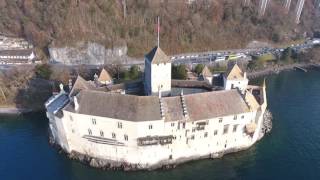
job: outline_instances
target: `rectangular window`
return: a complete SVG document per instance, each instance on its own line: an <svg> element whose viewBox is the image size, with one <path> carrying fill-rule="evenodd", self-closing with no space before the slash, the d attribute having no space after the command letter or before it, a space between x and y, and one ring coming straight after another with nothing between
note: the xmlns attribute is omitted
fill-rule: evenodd
<svg viewBox="0 0 320 180"><path fill-rule="evenodd" d="M122 129L122 122L118 122L118 128Z"/></svg>
<svg viewBox="0 0 320 180"><path fill-rule="evenodd" d="M171 127L174 127L175 123L171 123Z"/></svg>
<svg viewBox="0 0 320 180"><path fill-rule="evenodd" d="M88 134L91 135L92 135L92 133L91 129L88 129Z"/></svg>
<svg viewBox="0 0 320 180"><path fill-rule="evenodd" d="M219 118L219 123L222 123L223 118Z"/></svg>
<svg viewBox="0 0 320 180"><path fill-rule="evenodd" d="M195 132L195 128L192 128L192 132Z"/></svg>
<svg viewBox="0 0 320 180"><path fill-rule="evenodd" d="M215 137L218 133L218 130L214 130L214 135Z"/></svg>
<svg viewBox="0 0 320 180"><path fill-rule="evenodd" d="M124 135L124 140L127 141L128 141L128 135Z"/></svg>
<svg viewBox="0 0 320 180"><path fill-rule="evenodd" d="M114 133L112 133L112 138L115 139L116 138L116 134Z"/></svg>
<svg viewBox="0 0 320 180"><path fill-rule="evenodd" d="M208 136L208 132L205 132L204 135L205 138L209 137Z"/></svg>
<svg viewBox="0 0 320 180"><path fill-rule="evenodd" d="M96 125L96 119L94 118L92 118L92 124L95 125Z"/></svg>
<svg viewBox="0 0 320 180"><path fill-rule="evenodd" d="M194 140L195 138L195 136L193 134L191 137L191 140Z"/></svg>
<svg viewBox="0 0 320 180"><path fill-rule="evenodd" d="M244 119L244 115L242 115L241 118Z"/></svg>
<svg viewBox="0 0 320 180"><path fill-rule="evenodd" d="M149 125L149 130L150 130L154 127L152 125Z"/></svg>
<svg viewBox="0 0 320 180"><path fill-rule="evenodd" d="M185 128L185 124L186 126L185 122L183 122L182 127L184 130Z"/></svg>
<svg viewBox="0 0 320 180"><path fill-rule="evenodd" d="M235 115L233 119L236 120L237 119L237 115Z"/></svg>
<svg viewBox="0 0 320 180"><path fill-rule="evenodd" d="M233 128L233 132L236 132L237 130L238 125L234 125Z"/></svg>
<svg viewBox="0 0 320 180"><path fill-rule="evenodd" d="M224 127L223 134L227 134L228 133L229 125L224 125Z"/></svg>
<svg viewBox="0 0 320 180"><path fill-rule="evenodd" d="M73 121L73 118L70 114L69 119L70 117L70 121Z"/></svg>
<svg viewBox="0 0 320 180"><path fill-rule="evenodd" d="M100 136L103 137L104 137L104 132L102 131L100 131Z"/></svg>

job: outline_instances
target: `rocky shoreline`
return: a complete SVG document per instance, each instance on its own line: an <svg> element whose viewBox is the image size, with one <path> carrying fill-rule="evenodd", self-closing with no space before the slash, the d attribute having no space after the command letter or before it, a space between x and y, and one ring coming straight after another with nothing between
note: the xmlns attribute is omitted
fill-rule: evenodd
<svg viewBox="0 0 320 180"><path fill-rule="evenodd" d="M241 151L243 151L250 148L252 146L234 149L231 149L227 151L212 154L203 156L196 156L185 158L181 158L177 160L173 161L162 161L155 165L149 166L142 165L138 164L132 164L125 162L119 162L111 160L91 157L87 155L79 153L74 151L70 153L65 152L58 144L51 143L54 147L58 149L59 153L65 154L70 160L74 160L78 161L83 164L88 166L91 167L104 170L109 170L132 171L142 171L140 170L150 171L158 169L162 170L173 169L177 167L177 166L187 162L191 162L196 160L207 159L214 159L223 157L226 154L235 153Z"/></svg>
<svg viewBox="0 0 320 180"><path fill-rule="evenodd" d="M248 71L247 76L249 79L253 79L257 78L271 75L275 74L279 74L280 72L287 71L295 70L297 67L302 68L307 68L305 69L314 68L320 68L320 64L310 63L297 63L293 64L280 66L277 66L264 69L256 71L249 72Z"/></svg>
<svg viewBox="0 0 320 180"><path fill-rule="evenodd" d="M56 148L59 152L65 154L69 159L78 161L83 164L91 167L100 169L105 170L113 170L134 171L145 170L149 171L159 169L165 170L166 169L172 169L183 163L204 159L211 159L220 158L227 154L234 153L248 149L253 146L238 148L230 149L222 152L214 153L203 156L196 156L181 158L175 161L169 160L161 161L157 164L152 166L136 164L131 164L126 162L116 161L91 157L88 155L82 154L78 152L73 151L69 153L62 149L59 144L56 143L49 129L49 143ZM270 133L272 125L271 123L272 119L272 115L268 110L264 115L263 126L260 131L260 135L258 141L267 133Z"/></svg>

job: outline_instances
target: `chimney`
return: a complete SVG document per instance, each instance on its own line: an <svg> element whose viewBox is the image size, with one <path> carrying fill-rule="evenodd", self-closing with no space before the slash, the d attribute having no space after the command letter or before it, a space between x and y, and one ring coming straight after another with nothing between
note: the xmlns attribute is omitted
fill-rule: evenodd
<svg viewBox="0 0 320 180"><path fill-rule="evenodd" d="M60 91L61 94L66 92L64 90L64 85L62 83L59 85Z"/></svg>
<svg viewBox="0 0 320 180"><path fill-rule="evenodd" d="M76 96L74 96L74 103L75 111L78 111L79 109L79 104Z"/></svg>
<svg viewBox="0 0 320 180"><path fill-rule="evenodd" d="M69 88L69 90L70 92L73 86L72 81L72 79L69 79L69 85L68 83Z"/></svg>
<svg viewBox="0 0 320 180"><path fill-rule="evenodd" d="M162 94L160 86L158 92L159 99L163 98L162 97Z"/></svg>

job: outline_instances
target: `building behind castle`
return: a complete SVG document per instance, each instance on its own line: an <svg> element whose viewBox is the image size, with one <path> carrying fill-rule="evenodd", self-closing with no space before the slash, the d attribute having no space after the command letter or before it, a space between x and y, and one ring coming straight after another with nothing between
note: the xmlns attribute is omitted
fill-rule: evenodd
<svg viewBox="0 0 320 180"><path fill-rule="evenodd" d="M40 63L40 62L36 57L33 47L34 46L27 41L21 38L5 36L0 33L0 64L25 64Z"/></svg>
<svg viewBox="0 0 320 180"><path fill-rule="evenodd" d="M179 96L171 96L171 61L158 46L145 56L145 63L144 88L146 96L129 95L112 91L117 85L108 84L107 88L97 87L95 82L90 82L78 77L69 94L63 91L49 99L46 103L47 112L53 141L61 147L66 152L74 155L87 156L91 165L97 167L120 167L128 169L147 169L165 166L206 157L218 157L226 153L242 150L250 147L263 136L263 117L267 104L265 83L261 86L254 86L248 85L248 80L245 73L236 65L225 74L225 90L190 94L184 94L182 90Z"/></svg>

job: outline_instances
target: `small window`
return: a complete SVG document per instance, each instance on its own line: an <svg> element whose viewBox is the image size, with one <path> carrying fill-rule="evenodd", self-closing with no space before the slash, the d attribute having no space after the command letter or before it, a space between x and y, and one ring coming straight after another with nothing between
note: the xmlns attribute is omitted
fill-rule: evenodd
<svg viewBox="0 0 320 180"><path fill-rule="evenodd" d="M234 125L233 128L233 132L236 132L237 130L238 125Z"/></svg>
<svg viewBox="0 0 320 180"><path fill-rule="evenodd" d="M152 125L149 125L149 130L150 130L154 127Z"/></svg>
<svg viewBox="0 0 320 180"><path fill-rule="evenodd" d="M205 138L209 137L208 136L208 132L205 132L204 135Z"/></svg>
<svg viewBox="0 0 320 180"><path fill-rule="evenodd" d="M191 137L191 140L194 140L195 138L195 136L193 134Z"/></svg>
<svg viewBox="0 0 320 180"><path fill-rule="evenodd" d="M118 122L118 128L122 129L122 122Z"/></svg>
<svg viewBox="0 0 320 180"><path fill-rule="evenodd" d="M92 124L95 125L96 125L96 119L94 118L92 118Z"/></svg>
<svg viewBox="0 0 320 180"><path fill-rule="evenodd" d="M192 128L192 132L195 132L195 128Z"/></svg>
<svg viewBox="0 0 320 180"><path fill-rule="evenodd" d="M223 134L227 134L228 132L229 125L224 125L224 129Z"/></svg>
<svg viewBox="0 0 320 180"><path fill-rule="evenodd" d="M175 123L171 123L171 127L174 127L175 125Z"/></svg>
<svg viewBox="0 0 320 180"><path fill-rule="evenodd" d="M215 137L218 133L218 130L214 130L214 135Z"/></svg>
<svg viewBox="0 0 320 180"><path fill-rule="evenodd" d="M92 135L92 133L91 129L88 129L88 134L91 135Z"/></svg>
<svg viewBox="0 0 320 180"><path fill-rule="evenodd" d="M104 137L104 132L102 131L100 131L100 136L103 137Z"/></svg>
<svg viewBox="0 0 320 180"><path fill-rule="evenodd" d="M237 119L237 115L235 115L233 119L236 120Z"/></svg>
<svg viewBox="0 0 320 180"><path fill-rule="evenodd" d="M241 118L244 119L244 115L242 115Z"/></svg>
<svg viewBox="0 0 320 180"><path fill-rule="evenodd" d="M116 138L116 134L114 133L112 133L112 138L115 139Z"/></svg>
<svg viewBox="0 0 320 180"><path fill-rule="evenodd" d="M223 118L219 118L219 123L222 123Z"/></svg>
<svg viewBox="0 0 320 180"><path fill-rule="evenodd" d="M185 129L185 125L186 125L184 121L182 124L182 128Z"/></svg>
<svg viewBox="0 0 320 180"><path fill-rule="evenodd" d="M124 140L127 141L128 141L128 135L124 135Z"/></svg>
<svg viewBox="0 0 320 180"><path fill-rule="evenodd" d="M72 129L72 133L75 133L75 131L76 130Z"/></svg>
<svg viewBox="0 0 320 180"><path fill-rule="evenodd" d="M70 117L70 121L73 121L73 118L70 114L69 119Z"/></svg>

